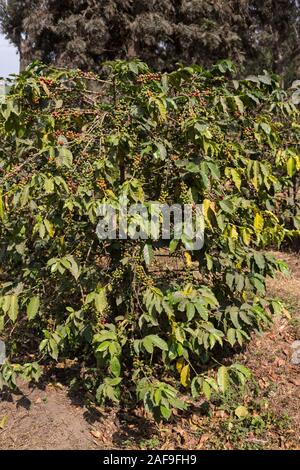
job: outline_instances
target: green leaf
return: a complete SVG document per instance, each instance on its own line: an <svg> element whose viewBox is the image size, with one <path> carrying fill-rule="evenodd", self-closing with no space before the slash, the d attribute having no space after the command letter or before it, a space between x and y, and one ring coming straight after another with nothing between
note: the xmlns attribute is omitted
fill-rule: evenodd
<svg viewBox="0 0 300 470"><path fill-rule="evenodd" d="M18 303L18 299L17 295L14 295L10 296L10 306L8 311L8 315L11 320L13 323L17 320L19 308Z"/></svg>
<svg viewBox="0 0 300 470"><path fill-rule="evenodd" d="M144 247L143 252L144 259L147 266L151 266L150 265L154 257L153 246L147 243Z"/></svg>
<svg viewBox="0 0 300 470"><path fill-rule="evenodd" d="M67 255L66 258L70 263L70 266L66 266L67 268L71 273L77 281L80 276L80 271L79 267L74 258L72 255Z"/></svg>
<svg viewBox="0 0 300 470"><path fill-rule="evenodd" d="M260 270L264 270L265 268L265 259L263 255L259 253L255 252L254 255L254 259L257 266Z"/></svg>
<svg viewBox="0 0 300 470"><path fill-rule="evenodd" d="M170 241L169 248L170 254L173 254L177 248L179 243L179 240L175 239L173 239Z"/></svg>
<svg viewBox="0 0 300 470"><path fill-rule="evenodd" d="M108 305L107 297L105 288L102 288L99 293L96 293L94 298L95 304L95 306L97 310L100 314L104 313L104 312Z"/></svg>
<svg viewBox="0 0 300 470"><path fill-rule="evenodd" d="M227 390L229 381L228 372L227 368L224 366L222 366L218 369L217 382L220 390L223 394Z"/></svg>
<svg viewBox="0 0 300 470"><path fill-rule="evenodd" d="M106 383L112 386L116 386L120 384L122 380L122 378L120 377L117 377L113 378L105 378L105 383Z"/></svg>
<svg viewBox="0 0 300 470"><path fill-rule="evenodd" d="M229 214L233 214L232 213L234 209L233 203L229 200L228 199L226 200L221 200L219 203L219 204L223 211Z"/></svg>
<svg viewBox="0 0 300 470"><path fill-rule="evenodd" d="M237 107L240 113L243 114L244 112L244 105L241 99L237 96L235 96L234 99Z"/></svg>
<svg viewBox="0 0 300 470"><path fill-rule="evenodd" d="M111 360L110 363L110 368L112 373L115 377L119 377L121 372L121 366L119 360L115 355Z"/></svg>
<svg viewBox="0 0 300 470"><path fill-rule="evenodd" d="M36 316L39 310L40 304L40 300L38 296L35 296L31 298L29 303L27 307L27 316L29 320L33 320Z"/></svg>
<svg viewBox="0 0 300 470"><path fill-rule="evenodd" d="M239 323L238 316L239 318L239 312L237 307L233 307L231 308L230 309L230 318L232 322L235 327L235 328L239 329L241 327Z"/></svg>
<svg viewBox="0 0 300 470"><path fill-rule="evenodd" d="M1 333L4 329L4 315L0 315L0 331Z"/></svg>
<svg viewBox="0 0 300 470"><path fill-rule="evenodd" d="M232 328L230 328L227 332L227 339L231 346L233 347L236 342L236 330Z"/></svg>
<svg viewBox="0 0 300 470"><path fill-rule="evenodd" d="M194 318L195 314L195 308L194 304L190 303L188 303L187 305L186 314L187 312L187 317L188 321L190 321Z"/></svg>
<svg viewBox="0 0 300 470"><path fill-rule="evenodd" d="M220 177L220 171L217 165L217 164L211 162L207 162L207 166L208 166L213 177L218 180Z"/></svg>
<svg viewBox="0 0 300 470"><path fill-rule="evenodd" d="M260 123L261 127L268 136L271 132L271 128L269 124L265 123L261 123L261 125Z"/></svg>
<svg viewBox="0 0 300 470"><path fill-rule="evenodd" d="M150 336L146 336L143 340L143 345L147 352L151 354L152 354L154 349L153 347L153 343L151 338L151 334Z"/></svg>
<svg viewBox="0 0 300 470"><path fill-rule="evenodd" d="M202 384L202 391L205 396L207 400L210 400L211 396L211 388L209 384L205 379Z"/></svg>
<svg viewBox="0 0 300 470"><path fill-rule="evenodd" d="M168 346L166 342L158 336L156 335L149 335L148 338L151 338L153 345L164 351L168 351Z"/></svg>
<svg viewBox="0 0 300 470"><path fill-rule="evenodd" d="M165 406L161 405L160 408L160 412L163 417L167 420L171 417L172 412L171 412L170 408L168 408Z"/></svg>
<svg viewBox="0 0 300 470"><path fill-rule="evenodd" d="M250 379L252 375L252 373L248 368L241 364L232 364L234 365L230 366L231 369L235 369L240 372L248 379Z"/></svg>
<svg viewBox="0 0 300 470"><path fill-rule="evenodd" d="M64 146L60 146L59 149L59 153L57 158L56 159L57 165L60 166L65 166L68 168L72 168L73 161L73 157L72 153L68 148Z"/></svg>

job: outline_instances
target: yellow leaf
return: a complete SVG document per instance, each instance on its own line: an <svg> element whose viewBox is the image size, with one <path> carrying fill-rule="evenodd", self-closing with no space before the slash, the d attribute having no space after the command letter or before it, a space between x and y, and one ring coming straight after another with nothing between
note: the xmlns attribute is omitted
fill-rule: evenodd
<svg viewBox="0 0 300 470"><path fill-rule="evenodd" d="M215 203L207 199L204 199L203 204L203 213L204 219L207 224L210 228L212 228L211 221L211 219L215 213Z"/></svg>
<svg viewBox="0 0 300 470"><path fill-rule="evenodd" d="M192 266L192 258L190 254L191 253L185 252L184 251L184 256L186 264L186 265L188 268Z"/></svg>
<svg viewBox="0 0 300 470"><path fill-rule="evenodd" d="M293 156L292 156L288 159L287 164L287 172L289 177L295 176L294 175L297 171L297 161L295 157Z"/></svg>
<svg viewBox="0 0 300 470"><path fill-rule="evenodd" d="M234 183L238 190L242 189L241 188L241 179L240 175L236 169L232 168L231 171L231 175Z"/></svg>
<svg viewBox="0 0 300 470"><path fill-rule="evenodd" d="M0 421L0 429L4 429L6 425L8 418L8 417L6 414Z"/></svg>
<svg viewBox="0 0 300 470"><path fill-rule="evenodd" d="M190 367L191 366L187 365L183 367L181 371L180 378L181 383L186 389L189 385L190 379Z"/></svg>
<svg viewBox="0 0 300 470"><path fill-rule="evenodd" d="M207 199L204 199L203 204L203 213L206 220L208 212L208 211L210 207L211 201Z"/></svg>
<svg viewBox="0 0 300 470"><path fill-rule="evenodd" d="M182 357L181 357L177 360L176 364L176 368L179 374L180 374L184 366L185 362L184 358Z"/></svg>
<svg viewBox="0 0 300 470"><path fill-rule="evenodd" d="M253 164L253 176L252 180L251 180L256 190L258 191L259 187L259 173L260 175L259 167L259 163L258 161L254 161Z"/></svg>
<svg viewBox="0 0 300 470"><path fill-rule="evenodd" d="M187 286L185 287L183 291L183 295L187 297L188 296L193 292L193 286L191 284L187 284Z"/></svg>
<svg viewBox="0 0 300 470"><path fill-rule="evenodd" d="M236 227L237 226L232 225L234 226L231 226L230 234L230 238L233 240L237 240L238 238L238 233Z"/></svg>
<svg viewBox="0 0 300 470"><path fill-rule="evenodd" d="M241 235L242 239L246 246L247 244L247 247L250 243L251 239L251 233L249 229L243 227L241 230Z"/></svg>
<svg viewBox="0 0 300 470"><path fill-rule="evenodd" d="M264 226L264 220L263 216L259 213L258 212L255 216L254 223L254 228L257 233L261 232L263 230Z"/></svg>
<svg viewBox="0 0 300 470"><path fill-rule="evenodd" d="M55 230L54 226L49 220L45 219L44 222L44 224L48 233L51 239L52 238L53 238L55 234Z"/></svg>
<svg viewBox="0 0 300 470"><path fill-rule="evenodd" d="M164 102L160 99L155 97L151 97L149 101L149 103L154 103L156 106L159 112L160 116L160 121L165 123L167 115L167 110Z"/></svg>

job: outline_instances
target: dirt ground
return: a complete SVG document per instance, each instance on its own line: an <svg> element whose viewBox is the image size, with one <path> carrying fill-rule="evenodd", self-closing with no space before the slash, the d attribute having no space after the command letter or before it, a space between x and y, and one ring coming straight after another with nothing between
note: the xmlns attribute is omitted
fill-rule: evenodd
<svg viewBox="0 0 300 470"><path fill-rule="evenodd" d="M273 253L278 257L286 261L290 267L291 275L287 278L280 276L268 282L269 293L284 300L287 304L291 313L291 318L285 317L277 318L272 329L260 336L256 335L244 351L239 353L235 359L245 364L253 371L255 380L241 395L235 393L222 400L215 400L212 404L200 403L185 414L176 416L169 424L157 424L147 418L141 409L136 409L124 411L115 409L107 410L86 407L81 396L74 397L69 394L66 387L57 380L48 381L34 388L22 383L20 387L22 392L18 395L11 395L6 392L0 395L0 449L174 449L300 449L300 365L291 365L292 343L296 340L300 340L300 255L295 253ZM241 405L245 416L238 416Z"/></svg>

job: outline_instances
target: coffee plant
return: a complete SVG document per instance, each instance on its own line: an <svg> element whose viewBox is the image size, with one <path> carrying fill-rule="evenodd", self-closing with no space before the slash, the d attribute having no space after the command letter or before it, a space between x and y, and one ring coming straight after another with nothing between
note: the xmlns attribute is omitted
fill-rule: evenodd
<svg viewBox="0 0 300 470"><path fill-rule="evenodd" d="M299 235L300 225L297 174L300 167L299 148L300 124L299 117L300 81L286 91L279 77L268 73L237 80L235 67L228 61L219 62L208 71L196 66L182 67L171 73L154 73L141 61L107 63L102 76L74 70L62 70L34 63L11 82L10 90L0 107L0 338L6 342L8 357L1 370L1 385L16 387L18 375L30 380L38 380L45 366L68 360L76 361L81 366L81 380L89 394L99 403L140 402L156 417L168 419L174 409L186 409L190 393L194 399L203 394L208 401L212 393L224 393L231 384L244 384L251 372L242 365L229 363L230 351L248 341L253 330L262 331L283 308L281 302L266 297L265 279L287 268L264 249ZM99 206L104 202L115 208L120 197L126 196L130 204L141 203L150 210L150 201L171 204L202 204L205 224L205 241L202 250L192 250L191 241L184 234L180 240L152 239L148 231L146 240L99 240L96 233Z"/></svg>

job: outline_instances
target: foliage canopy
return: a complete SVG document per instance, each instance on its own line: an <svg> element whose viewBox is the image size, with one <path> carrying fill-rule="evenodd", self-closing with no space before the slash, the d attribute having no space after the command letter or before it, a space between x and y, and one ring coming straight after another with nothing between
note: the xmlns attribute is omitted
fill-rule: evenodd
<svg viewBox="0 0 300 470"><path fill-rule="evenodd" d="M18 373L30 379L39 379L41 364L64 359L75 360L81 364L84 386L95 394L98 401L139 400L158 417L169 418L173 408L185 409L186 404L178 393L190 391L194 397L202 393L209 399L212 392L224 392L231 382L244 383L250 373L243 365L222 363L223 354L236 345L242 345L253 329L260 330L270 324L273 315L283 309L279 301L266 298L265 278L286 266L259 249L272 244L280 244L285 237L299 232L299 216L288 202L300 163L299 154L299 81L288 90L282 89L280 77L266 73L241 80L235 79L236 70L230 61L221 61L207 71L198 66L182 67L170 73L152 73L144 63L135 60L130 62L118 61L106 64L106 75L56 69L35 62L15 80L5 101L0 107L0 334L7 342L9 358L0 371L3 384L15 385ZM190 252L189 240L101 241L96 237L97 209L104 200L113 206L122 194L132 202L203 203L206 229L204 249ZM168 255L169 273L155 263L162 252ZM180 272L174 270L177 262L182 264Z"/></svg>

